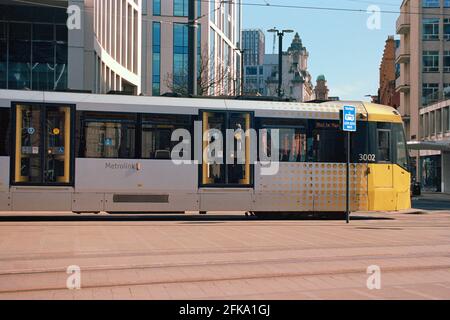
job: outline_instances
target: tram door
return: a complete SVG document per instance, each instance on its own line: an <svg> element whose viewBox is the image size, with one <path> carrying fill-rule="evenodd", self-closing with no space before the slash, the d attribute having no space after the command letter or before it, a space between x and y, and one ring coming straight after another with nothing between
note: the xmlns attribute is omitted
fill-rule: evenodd
<svg viewBox="0 0 450 320"><path fill-rule="evenodd" d="M250 136L246 133L251 127L251 114L247 112L202 112L203 128L203 143L204 157L201 170L200 186L205 187L225 187L229 186L240 187L248 187L252 185L252 166L250 162Z"/></svg>
<svg viewBox="0 0 450 320"><path fill-rule="evenodd" d="M71 109L69 106L39 105L18 104L15 108L15 151L12 164L13 168L12 182L16 185L68 185L72 183L72 169L71 133L72 127L71 118Z"/></svg>

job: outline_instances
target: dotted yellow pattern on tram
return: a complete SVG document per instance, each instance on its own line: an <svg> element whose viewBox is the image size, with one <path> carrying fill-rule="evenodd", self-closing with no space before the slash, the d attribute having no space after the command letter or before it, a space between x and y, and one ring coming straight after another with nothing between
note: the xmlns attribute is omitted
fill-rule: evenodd
<svg viewBox="0 0 450 320"><path fill-rule="evenodd" d="M289 163L281 166L277 175L268 178L262 177L258 186L267 202L276 203L280 211L296 211L339 212L345 211L346 201L346 163ZM391 211L409 209L411 205L410 196L410 172L396 164L388 163L352 163L350 167L350 211ZM392 108L374 104L364 104L368 122L402 123L401 115L394 113ZM311 113L309 117L319 117L317 113Z"/></svg>

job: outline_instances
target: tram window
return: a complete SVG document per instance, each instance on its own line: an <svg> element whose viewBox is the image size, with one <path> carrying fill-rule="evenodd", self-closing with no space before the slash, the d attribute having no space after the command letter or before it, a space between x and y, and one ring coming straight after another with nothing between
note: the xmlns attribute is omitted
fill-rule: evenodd
<svg viewBox="0 0 450 320"><path fill-rule="evenodd" d="M266 128L263 132L263 146L262 144L263 152L269 157L271 157L272 135L272 131L276 129L279 133L279 162L305 162L307 153L307 139L306 132L304 128Z"/></svg>
<svg viewBox="0 0 450 320"><path fill-rule="evenodd" d="M376 161L375 153L369 153L369 138L368 134L369 128L369 122L365 121L357 121L357 131L351 134L351 162L354 163L368 163L368 162L372 163Z"/></svg>
<svg viewBox="0 0 450 320"><path fill-rule="evenodd" d="M207 185L213 185L226 184L226 168L224 164L224 140L223 133L226 129L227 126L226 121L226 113L222 112L205 112L202 114L203 124L203 134L206 135L206 141L203 141L203 150L207 149L207 146L214 143L216 147L212 149L210 153L208 151L207 154L206 161L203 162L202 169L202 184Z"/></svg>
<svg viewBox="0 0 450 320"><path fill-rule="evenodd" d="M136 116L129 114L108 114L93 112L87 112L82 115L83 136L80 147L80 151L81 155L87 158L115 158L130 159L135 158L135 138Z"/></svg>
<svg viewBox="0 0 450 320"><path fill-rule="evenodd" d="M141 134L142 140L141 157L144 159L170 159L172 148L179 143L178 141L172 142L171 139L173 131L177 129L185 129L191 132L191 116L175 115L151 114L153 115L143 115L142 120L142 130Z"/></svg>
<svg viewBox="0 0 450 320"><path fill-rule="evenodd" d="M393 124L392 128L393 136L394 134L395 152L395 163L406 169L408 168L408 157L407 153L406 144L403 127L402 124Z"/></svg>
<svg viewBox="0 0 450 320"><path fill-rule="evenodd" d="M9 142L10 138L9 136L10 130L9 126L10 124L9 120L10 114L9 109L5 108L0 108L0 156L8 156L9 154Z"/></svg>
<svg viewBox="0 0 450 320"><path fill-rule="evenodd" d="M259 124L263 129L263 138L261 148L263 148L262 152L269 157L271 157L272 135L273 137L272 130L278 130L279 136L279 162L303 162L307 161L308 141L312 140L307 138L307 121L303 119L298 119L294 120L288 119L262 119Z"/></svg>
<svg viewBox="0 0 450 320"><path fill-rule="evenodd" d="M345 154L346 156L346 151L345 136L342 130L340 129L338 121L330 121L316 120L314 124L312 133L313 139L313 158L315 162L332 162L341 163L346 161Z"/></svg>
<svg viewBox="0 0 450 320"><path fill-rule="evenodd" d="M245 131L250 128L250 115L247 113L229 113L229 120L228 129L233 129L233 149L230 155L232 162L228 167L228 183L233 184L250 184L250 172L249 160L245 159L249 154L246 149L250 139L246 138ZM239 161L244 159L247 161ZM232 141L228 140L229 144Z"/></svg>
<svg viewBox="0 0 450 320"><path fill-rule="evenodd" d="M381 162L390 162L391 160L391 145L390 134L390 130L382 129L378 129L377 132L377 139L378 161Z"/></svg>

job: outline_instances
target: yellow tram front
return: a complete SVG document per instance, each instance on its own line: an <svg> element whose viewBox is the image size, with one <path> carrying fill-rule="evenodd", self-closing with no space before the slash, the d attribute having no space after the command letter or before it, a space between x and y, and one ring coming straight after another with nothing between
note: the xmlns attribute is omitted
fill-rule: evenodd
<svg viewBox="0 0 450 320"><path fill-rule="evenodd" d="M411 176L409 162L409 154L407 149L403 124L400 114L392 108L379 105L365 103L365 107L368 115L368 146L371 151L367 157L372 157L376 154L375 162L371 159L367 159L368 172L367 176L368 202L368 210L373 211L388 211L409 209L411 207L410 188Z"/></svg>

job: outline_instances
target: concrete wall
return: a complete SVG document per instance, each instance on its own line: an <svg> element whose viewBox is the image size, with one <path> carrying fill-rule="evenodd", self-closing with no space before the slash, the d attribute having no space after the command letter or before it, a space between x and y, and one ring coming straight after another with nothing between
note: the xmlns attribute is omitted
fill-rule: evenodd
<svg viewBox="0 0 450 320"><path fill-rule="evenodd" d="M123 85L125 81L136 88L136 95L141 92L141 8L141 0L68 0L68 6L75 5L80 8L81 18L81 29L68 30L68 89L89 90L96 93L105 93L111 90L123 90Z"/></svg>

